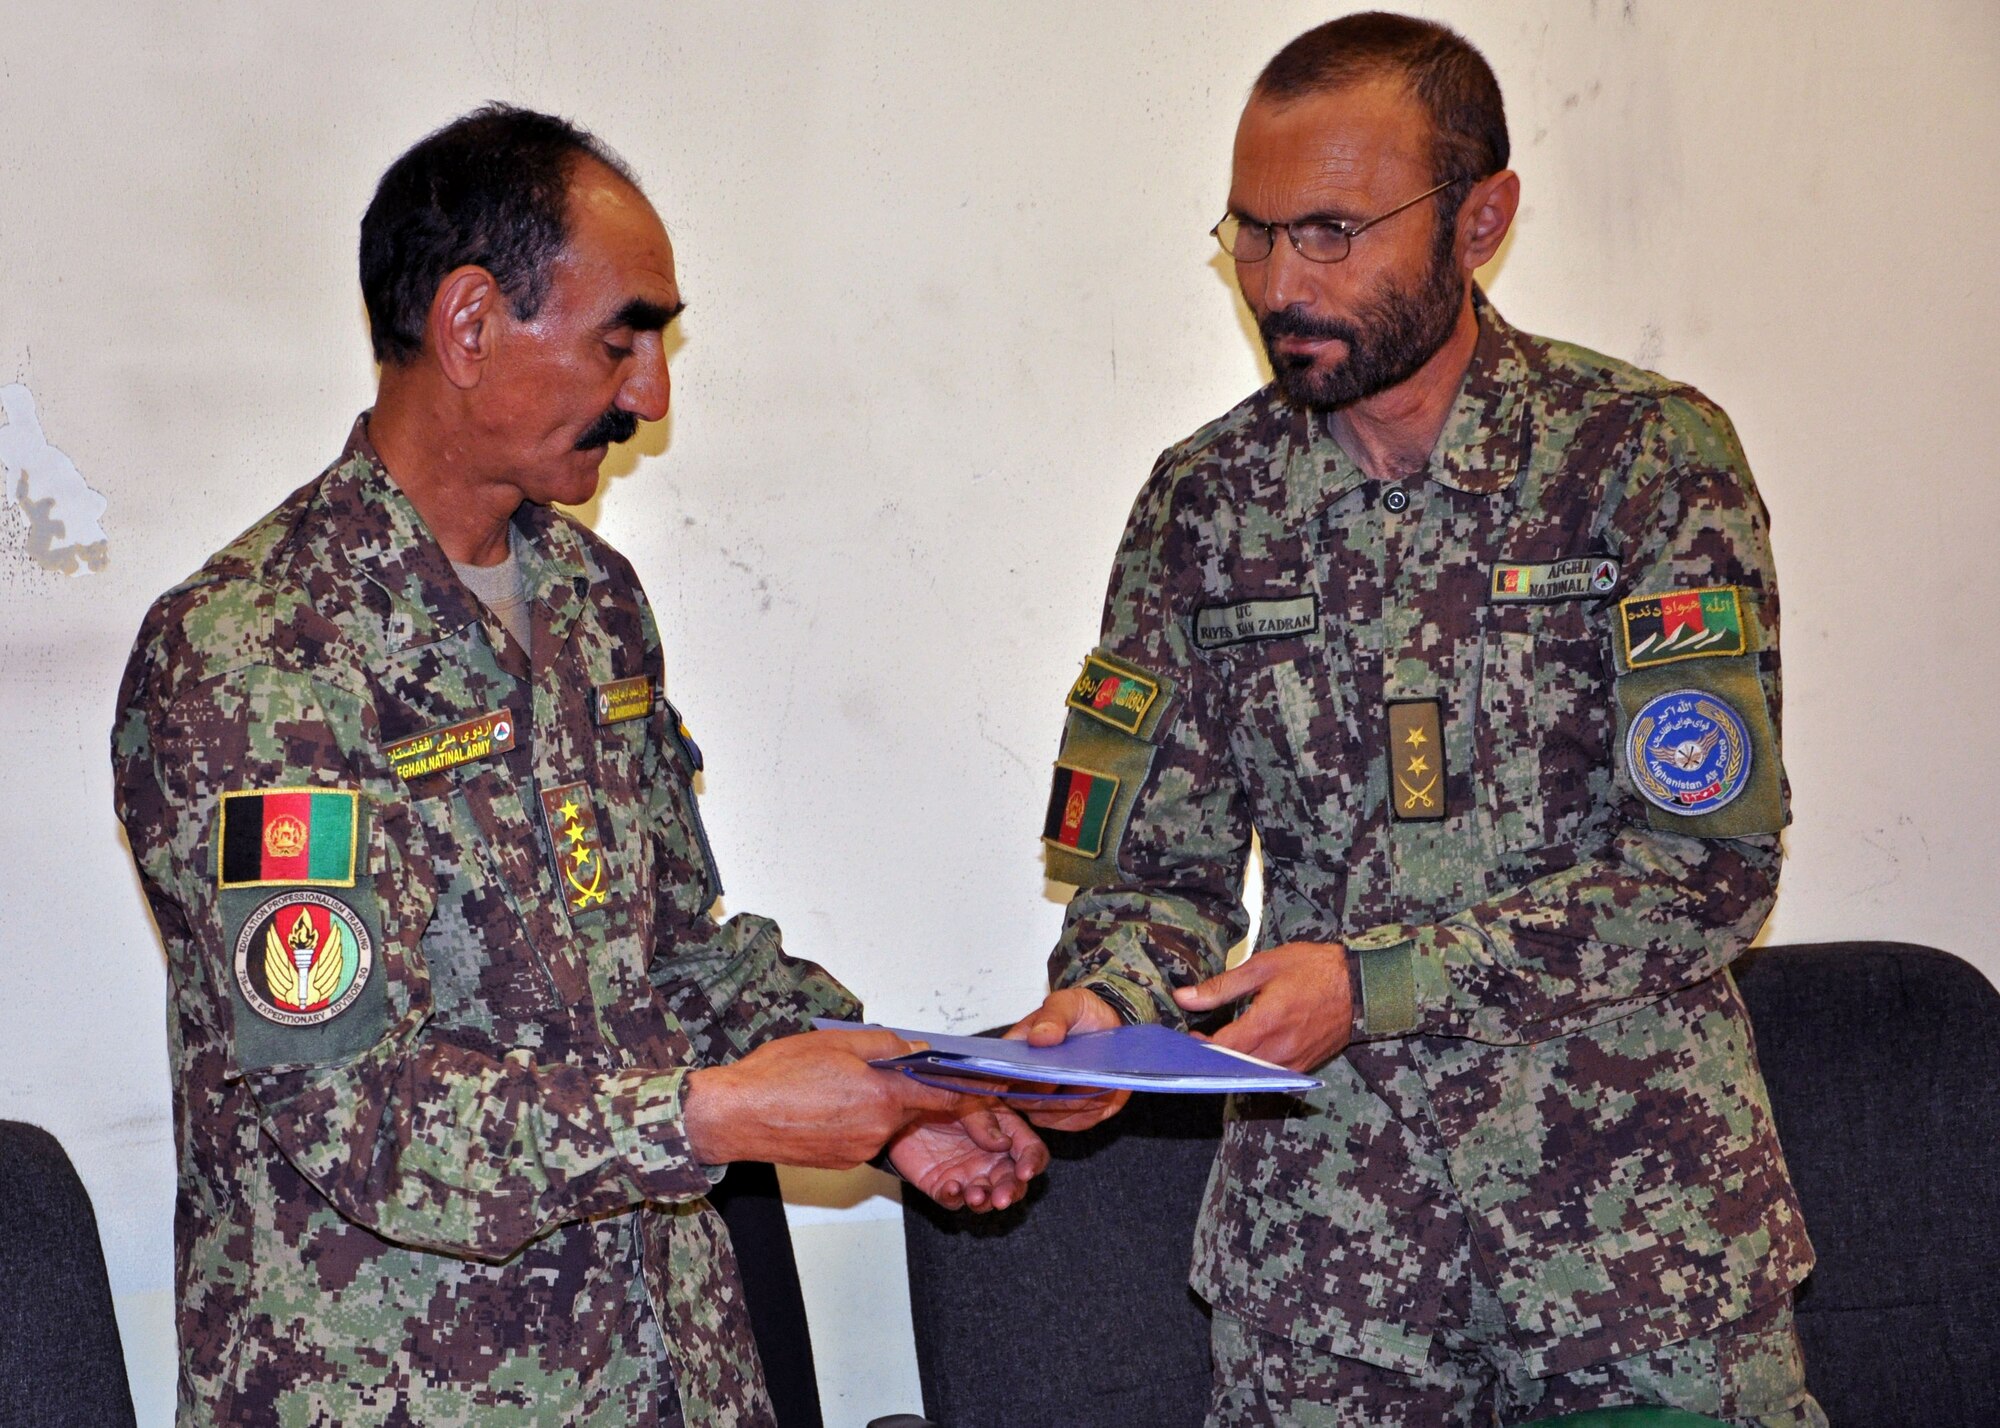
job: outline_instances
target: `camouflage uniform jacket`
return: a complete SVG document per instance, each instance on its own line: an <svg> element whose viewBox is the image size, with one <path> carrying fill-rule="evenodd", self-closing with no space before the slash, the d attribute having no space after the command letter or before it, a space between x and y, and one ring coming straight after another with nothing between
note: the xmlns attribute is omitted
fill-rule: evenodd
<svg viewBox="0 0 2000 1428"><path fill-rule="evenodd" d="M774 925L751 916L712 921L718 886L691 788L699 758L665 705L659 635L631 567L593 534L553 511L524 504L515 519L533 622L531 657L470 594L367 443L364 416L339 461L154 604L126 673L114 742L118 806L168 956L178 1171L176 1238L181 1423L761 1425L772 1421L727 1239L681 1125L687 1072L857 1004L817 967L783 957Z"/></svg>
<svg viewBox="0 0 2000 1428"><path fill-rule="evenodd" d="M1181 1021L1168 990L1215 974L1248 925L1240 895L1253 829L1261 841L1265 894L1258 949L1297 940L1346 943L1357 997L1356 1043L1320 1069L1323 1091L1234 1103L1197 1238L1192 1283L1212 1303L1293 1341L1416 1373L1447 1295L1475 1261L1504 1301L1514 1348L1531 1374L1552 1373L1682 1339L1741 1315L1803 1277L1812 1259L1728 963L1747 947L1774 902L1786 795L1776 747L1778 605L1763 510L1727 417L1696 392L1595 354L1528 336L1504 324L1480 295L1477 353L1425 473L1399 485L1367 479L1315 417L1265 389L1163 456L1135 504L1110 584L1102 641L1075 686L1047 829L1051 877L1078 885L1051 968L1054 983L1092 985L1134 1018ZM1731 706L1729 805L1690 815L1642 799L1624 751L1628 727L1662 728L1660 698ZM1686 659L1649 658L1647 594L1702 591L1718 635Z"/></svg>

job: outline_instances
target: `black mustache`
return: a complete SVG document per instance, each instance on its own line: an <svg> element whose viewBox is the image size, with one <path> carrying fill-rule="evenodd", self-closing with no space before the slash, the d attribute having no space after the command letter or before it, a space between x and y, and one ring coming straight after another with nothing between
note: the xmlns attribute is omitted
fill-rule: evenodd
<svg viewBox="0 0 2000 1428"><path fill-rule="evenodd" d="M1282 337L1294 337L1312 340L1339 340L1351 347L1356 346L1360 332L1353 324L1330 318L1313 318L1293 308L1285 308L1268 313L1259 323L1259 331L1267 345Z"/></svg>
<svg viewBox="0 0 2000 1428"><path fill-rule="evenodd" d="M629 441L637 431L638 418L630 412L615 408L608 410L590 424L577 440L575 450L586 451Z"/></svg>

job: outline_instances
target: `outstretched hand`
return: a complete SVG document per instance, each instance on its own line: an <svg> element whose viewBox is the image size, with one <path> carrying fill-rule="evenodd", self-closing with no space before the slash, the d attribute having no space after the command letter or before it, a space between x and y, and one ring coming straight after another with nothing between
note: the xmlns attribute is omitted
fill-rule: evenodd
<svg viewBox="0 0 2000 1428"><path fill-rule="evenodd" d="M1005 1209L1025 1195L1029 1180L1046 1168L1050 1157L1045 1145L1019 1116L1002 1107L983 1107L952 1120L924 1119L910 1125L891 1142L888 1158L902 1177L948 1210L964 1208L978 1212Z"/></svg>
<svg viewBox="0 0 2000 1428"><path fill-rule="evenodd" d="M1353 1032L1353 1009L1346 950L1341 944L1293 942L1256 953L1234 968L1191 987L1175 989L1175 1002L1190 1013L1205 1012L1249 996L1250 1004L1210 1038L1214 1043L1301 1072L1310 1072L1346 1047Z"/></svg>
<svg viewBox="0 0 2000 1428"><path fill-rule="evenodd" d="M1114 1029L1124 1023L1116 1011L1098 995L1084 988L1067 988L1050 993L1041 1007L1017 1023L1005 1034L1007 1039L1024 1040L1036 1047L1061 1044L1072 1032ZM1047 1129L1075 1131L1085 1130L1115 1115L1130 1099L1129 1091L1112 1091L1082 1100L1051 1101L1044 1103L1017 1099L1014 1103L1034 1125Z"/></svg>
<svg viewBox="0 0 2000 1428"><path fill-rule="evenodd" d="M698 1158L708 1165L748 1159L828 1169L848 1169L872 1159L892 1137L921 1117L951 1119L977 1110L983 1099L930 1086L897 1072L874 1068L868 1062L904 1056L918 1047L887 1030L816 1030L764 1042L738 1061L697 1070L688 1077L684 1113L685 1133Z"/></svg>

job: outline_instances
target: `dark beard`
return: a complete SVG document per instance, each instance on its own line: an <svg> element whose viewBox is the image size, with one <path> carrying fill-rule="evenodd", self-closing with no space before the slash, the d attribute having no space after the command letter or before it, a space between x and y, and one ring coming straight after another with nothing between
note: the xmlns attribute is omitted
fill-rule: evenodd
<svg viewBox="0 0 2000 1428"><path fill-rule="evenodd" d="M1456 325L1464 298L1463 284L1448 241L1434 245L1431 266L1418 287L1392 288L1359 310L1357 322L1311 317L1290 307L1270 313L1258 325L1275 378L1286 399L1312 411L1339 408L1395 386L1417 372L1445 343ZM1286 336L1338 339L1347 345L1346 358L1329 371L1316 371L1309 356L1288 356L1276 350L1276 340ZM1445 224L1442 237L1448 239L1452 228Z"/></svg>
<svg viewBox="0 0 2000 1428"><path fill-rule="evenodd" d="M576 451L587 451L629 441L637 431L638 419L631 413L612 407L590 424L577 440L575 447Z"/></svg>

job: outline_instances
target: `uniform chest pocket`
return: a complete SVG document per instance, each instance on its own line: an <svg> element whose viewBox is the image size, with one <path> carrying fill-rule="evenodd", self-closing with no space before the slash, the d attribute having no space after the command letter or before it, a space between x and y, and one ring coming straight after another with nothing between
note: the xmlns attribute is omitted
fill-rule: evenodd
<svg viewBox="0 0 2000 1428"><path fill-rule="evenodd" d="M1532 849L1567 839L1608 784L1611 772L1610 745L1614 716L1605 616L1595 613L1589 601L1546 605L1486 607L1480 656L1474 765L1480 820L1489 847L1495 854Z"/></svg>
<svg viewBox="0 0 2000 1428"><path fill-rule="evenodd" d="M1277 766L1313 778L1336 775L1344 766L1354 737L1351 691L1343 675L1341 654L1322 629L1300 634L1243 643L1205 654L1230 692L1236 716L1232 723L1239 762L1261 768L1267 779Z"/></svg>

